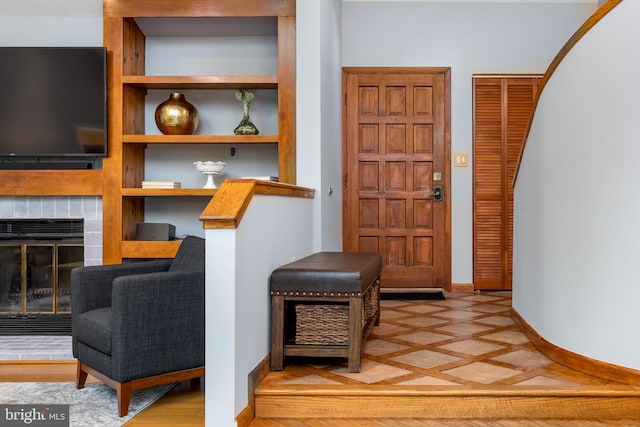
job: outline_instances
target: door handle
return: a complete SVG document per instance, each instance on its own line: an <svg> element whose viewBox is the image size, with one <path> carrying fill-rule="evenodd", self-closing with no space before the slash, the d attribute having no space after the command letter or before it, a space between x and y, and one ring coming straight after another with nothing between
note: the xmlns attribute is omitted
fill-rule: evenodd
<svg viewBox="0 0 640 427"><path fill-rule="evenodd" d="M441 187L437 186L433 188L433 197L434 201L441 201L443 196L443 192Z"/></svg>

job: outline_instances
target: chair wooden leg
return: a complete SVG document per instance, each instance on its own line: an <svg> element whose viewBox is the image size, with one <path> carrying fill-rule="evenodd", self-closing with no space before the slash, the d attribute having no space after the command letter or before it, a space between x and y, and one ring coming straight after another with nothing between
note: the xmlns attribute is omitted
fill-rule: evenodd
<svg viewBox="0 0 640 427"><path fill-rule="evenodd" d="M82 364L78 360L77 365L76 386L77 389L80 389L84 388L88 374L82 368Z"/></svg>
<svg viewBox="0 0 640 427"><path fill-rule="evenodd" d="M133 389L132 382L125 382L123 383L119 383L117 386L118 412L120 417L126 416L128 414L128 410L132 394Z"/></svg>
<svg viewBox="0 0 640 427"><path fill-rule="evenodd" d="M83 386L88 373L103 383L116 390L117 394L118 408L118 415L122 417L127 415L132 395L133 390L147 388L159 385L172 383L201 378L205 376L205 370L204 366L142 378L120 383L93 369L83 364L82 369L79 369L78 374L84 376L82 382Z"/></svg>
<svg viewBox="0 0 640 427"><path fill-rule="evenodd" d="M202 377L196 377L198 378L193 378L189 380L189 384L190 390L201 390L203 386L203 384Z"/></svg>

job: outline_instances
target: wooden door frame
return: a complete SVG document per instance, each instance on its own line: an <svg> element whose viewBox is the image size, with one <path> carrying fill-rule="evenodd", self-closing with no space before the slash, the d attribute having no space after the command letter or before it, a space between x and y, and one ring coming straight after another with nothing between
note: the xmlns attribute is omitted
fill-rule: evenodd
<svg viewBox="0 0 640 427"><path fill-rule="evenodd" d="M444 240L445 253L442 259L442 264L436 267L442 270L442 275L444 282L444 291L452 291L452 278L451 227L451 174L452 170L451 151L451 67L342 67L342 91L343 95L342 110L342 181L343 185L342 204L342 230L343 248L345 250L347 226L347 193L344 187L347 179L347 83L347 75L355 74L442 74L444 78L444 155L442 185L445 197L443 201L445 205Z"/></svg>

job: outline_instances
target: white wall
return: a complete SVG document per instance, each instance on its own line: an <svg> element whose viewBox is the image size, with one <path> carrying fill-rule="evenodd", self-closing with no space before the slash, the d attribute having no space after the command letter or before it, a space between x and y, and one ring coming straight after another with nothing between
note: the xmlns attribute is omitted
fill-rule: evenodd
<svg viewBox="0 0 640 427"><path fill-rule="evenodd" d="M22 0L18 2L6 0L0 0L0 45L5 46L103 46L103 33L102 0Z"/></svg>
<svg viewBox="0 0 640 427"><path fill-rule="evenodd" d="M327 0L323 1L298 1L296 14L297 34L297 116L296 120L297 136L297 184L316 189L314 216L320 220L314 222L315 250L342 250L342 157L341 64L340 60L341 44L341 0Z"/></svg>
<svg viewBox="0 0 640 427"><path fill-rule="evenodd" d="M206 229L206 328L207 332L206 349L207 380L205 397L206 411L206 424L210 426L233 426L235 418L248 404L248 374L270 353L270 309L269 278L272 271L279 266L313 253L313 238L312 229L314 200L308 199L257 195L253 198L237 229Z"/></svg>
<svg viewBox="0 0 640 427"><path fill-rule="evenodd" d="M640 70L640 58L634 54L640 40L640 1L623 1L595 26L566 56L541 94L515 188L514 287L513 307L545 339L567 350L616 365L640 369L640 341L634 338L633 332L640 323L638 271L640 200L637 196L640 180L638 132L637 123L640 116L640 86L636 83Z"/></svg>
<svg viewBox="0 0 640 427"><path fill-rule="evenodd" d="M0 44L4 46L103 46L102 27L102 16L96 17L56 17L30 16L26 17L18 16L0 16Z"/></svg>
<svg viewBox="0 0 640 427"><path fill-rule="evenodd" d="M321 122L323 131L321 144L322 172L321 184L315 187L322 202L322 209L320 218L322 233L322 239L321 250L334 251L342 250L342 111L337 106L342 104L341 44L342 40L341 28L342 18L342 0L321 1L322 7L320 16L322 33L321 53L322 57L321 61L322 71L321 77L322 87Z"/></svg>
<svg viewBox="0 0 640 427"><path fill-rule="evenodd" d="M469 168L452 168L452 283L471 283L473 279L472 236L473 227L472 204L472 74L477 73L543 73L557 52L574 32L596 9L596 3L529 4L444 2L382 2L352 1L343 3L343 27L342 66L451 66L452 153L465 152L469 154Z"/></svg>

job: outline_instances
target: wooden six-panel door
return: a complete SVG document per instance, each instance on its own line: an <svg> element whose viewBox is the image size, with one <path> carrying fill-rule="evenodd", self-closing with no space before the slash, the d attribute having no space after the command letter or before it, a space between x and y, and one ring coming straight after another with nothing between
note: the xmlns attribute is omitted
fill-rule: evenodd
<svg viewBox="0 0 640 427"><path fill-rule="evenodd" d="M388 289L450 288L451 276L450 233L450 151L449 69L411 68L345 68L343 72L344 106L344 141L343 148L344 198L343 227L344 251L379 252L383 259L381 286Z"/></svg>

